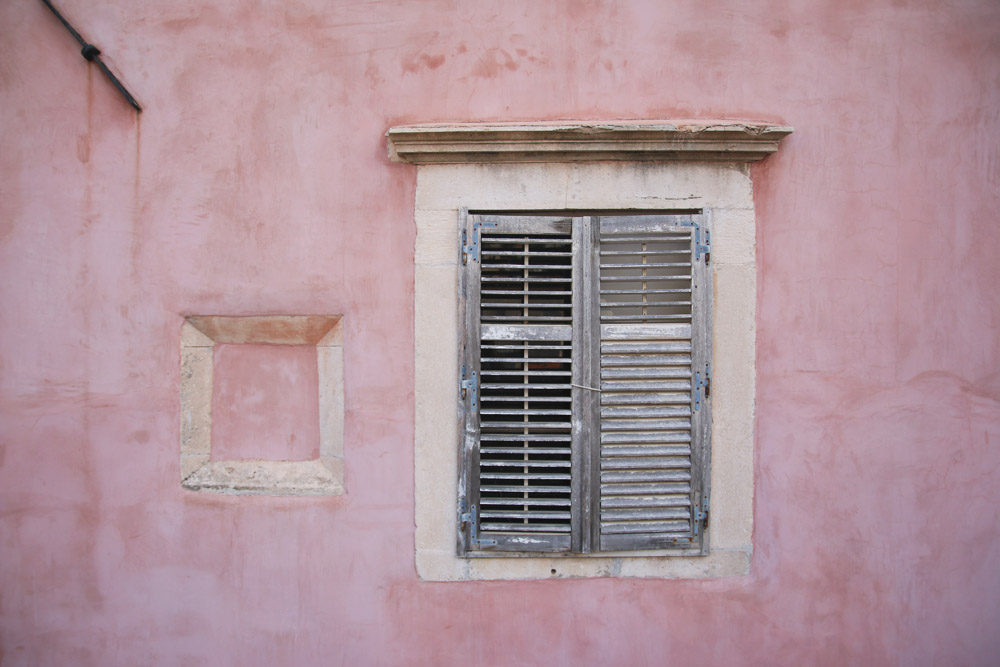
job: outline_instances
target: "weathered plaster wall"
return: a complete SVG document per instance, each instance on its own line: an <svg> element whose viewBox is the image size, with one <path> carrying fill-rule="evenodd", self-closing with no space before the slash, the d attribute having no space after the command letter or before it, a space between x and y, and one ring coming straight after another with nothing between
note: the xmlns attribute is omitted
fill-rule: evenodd
<svg viewBox="0 0 1000 667"><path fill-rule="evenodd" d="M136 118L39 2L0 4L0 619L2 664L667 664L991 664L1000 648L1000 291L1000 232L1000 7L993 2L493 2L150 1L61 2L66 14L104 53L147 110ZM387 162L383 132L405 122L623 117L743 117L788 123L797 129L777 154L754 168L758 222L758 365L755 551L751 576L698 582L642 580L436 583L418 582L413 560L413 167ZM184 492L178 482L179 331L184 314L309 314L344 314L346 495L332 498L225 497Z"/></svg>

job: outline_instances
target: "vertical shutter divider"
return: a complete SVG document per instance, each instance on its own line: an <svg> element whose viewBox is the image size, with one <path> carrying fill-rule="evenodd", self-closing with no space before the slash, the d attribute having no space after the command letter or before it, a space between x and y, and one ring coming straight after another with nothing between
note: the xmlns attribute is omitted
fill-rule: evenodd
<svg viewBox="0 0 1000 667"><path fill-rule="evenodd" d="M574 259L573 384L573 466L572 501L573 521L572 550L579 553L589 553L598 549L595 527L599 525L596 501L599 501L599 393L593 389L599 388L599 305L597 301L596 228L593 218L573 218Z"/></svg>
<svg viewBox="0 0 1000 667"><path fill-rule="evenodd" d="M591 552L600 551L601 449L601 392L601 371L600 367L601 345L599 258L600 240L600 217L589 217L587 221L587 248L582 262L588 269L587 282L584 289L586 336L584 343L587 357L585 371L587 375L586 386L594 388L588 391L586 441L588 464L587 482L589 489L586 501L590 508L590 523L586 528Z"/></svg>

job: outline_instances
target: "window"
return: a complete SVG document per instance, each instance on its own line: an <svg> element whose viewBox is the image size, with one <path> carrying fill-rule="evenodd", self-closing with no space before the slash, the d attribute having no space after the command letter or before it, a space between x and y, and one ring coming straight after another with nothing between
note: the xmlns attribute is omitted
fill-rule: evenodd
<svg viewBox="0 0 1000 667"><path fill-rule="evenodd" d="M185 319L181 329L180 418L180 470L182 487L190 491L235 494L287 495L340 495L344 493L343 435L344 402L343 391L343 328L341 315L326 316L192 316ZM301 346L315 346L318 382L319 420L319 458L301 461L235 460L212 460L212 412L214 365L214 346L218 344L255 344Z"/></svg>
<svg viewBox="0 0 1000 667"><path fill-rule="evenodd" d="M391 128L388 133L389 154L393 160L415 164L414 378L415 428L414 438L415 566L421 581L451 581L588 577L705 578L748 574L753 550L755 362L756 356L756 260L753 185L748 164L772 154L791 128L760 123L725 122L677 123L651 121L602 123L569 121L548 123L417 125ZM461 398L465 311L460 289L466 267L457 248L474 240L462 220L462 208L473 212L498 211L537 219L538 211L555 212L570 219L577 211L646 213L711 211L711 255L705 268L712 281L711 345L711 463L699 473L711 483L711 513L701 537L711 547L706 556L695 546L588 552L467 550L460 521L472 508L460 507L465 413L469 397Z"/></svg>
<svg viewBox="0 0 1000 667"><path fill-rule="evenodd" d="M708 215L703 214L546 216L467 214L463 210L463 269L460 287L465 313L463 368L464 430L459 547L468 556L503 552L566 552L580 554L675 548L691 555L707 553L708 477L710 426L711 283Z"/></svg>

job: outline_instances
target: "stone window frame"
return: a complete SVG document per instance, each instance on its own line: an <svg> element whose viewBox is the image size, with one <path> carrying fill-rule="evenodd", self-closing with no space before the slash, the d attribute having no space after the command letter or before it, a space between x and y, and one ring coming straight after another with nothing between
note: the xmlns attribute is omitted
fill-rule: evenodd
<svg viewBox="0 0 1000 667"><path fill-rule="evenodd" d="M753 550L756 293L755 212L748 164L774 152L791 127L724 121L690 123L652 122L417 125L391 128L387 133L391 160L418 164L414 218L417 232L415 248L415 557L418 576L425 581L444 581L612 576L617 577L706 578L748 574ZM710 554L703 556L677 555L667 551L481 558L460 556L456 548L460 440L459 335L460 208L478 212L711 211L713 217L712 266L714 288L713 341L712 506L709 526Z"/></svg>
<svg viewBox="0 0 1000 667"><path fill-rule="evenodd" d="M191 491L246 495L304 496L317 495L339 495L344 493L343 433L344 407L343 380L343 332L341 315L326 316L193 316L185 318L181 333L181 379L180 472L182 488ZM216 343L233 344L310 345L317 349L320 448L318 458L304 461L239 460L212 461L212 402L214 367L214 347Z"/></svg>

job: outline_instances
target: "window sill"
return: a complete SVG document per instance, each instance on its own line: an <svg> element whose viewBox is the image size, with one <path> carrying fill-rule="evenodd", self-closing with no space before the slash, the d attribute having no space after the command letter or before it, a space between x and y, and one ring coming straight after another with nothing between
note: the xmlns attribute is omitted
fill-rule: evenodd
<svg viewBox="0 0 1000 667"><path fill-rule="evenodd" d="M713 549L708 556L687 556L674 552L641 552L583 556L575 555L538 557L531 555L500 558L458 558L451 552L422 551L417 554L417 573L424 581L518 580L564 578L632 577L639 578L682 579L717 578L749 574L751 555L747 549Z"/></svg>

